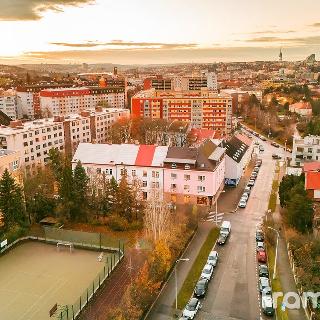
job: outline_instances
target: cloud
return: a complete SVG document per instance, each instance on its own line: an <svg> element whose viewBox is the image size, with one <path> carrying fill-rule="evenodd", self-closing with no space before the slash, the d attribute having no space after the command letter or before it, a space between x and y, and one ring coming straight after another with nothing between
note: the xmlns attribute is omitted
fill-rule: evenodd
<svg viewBox="0 0 320 320"><path fill-rule="evenodd" d="M210 63L220 61L240 61L277 60L279 50L278 46L259 47L254 45L245 47L218 47L206 48L200 47L188 49L184 48L179 50L146 48L116 49L106 49L92 50L88 49L80 50L69 50L45 52L45 51L28 52L19 58L24 62L29 61L35 63L80 63L84 62L91 63L105 63L128 64L153 64L198 62L201 63ZM285 59L301 60L313 52L306 46L291 46L283 48Z"/></svg>
<svg viewBox="0 0 320 320"><path fill-rule="evenodd" d="M318 36L311 36L301 37L287 38L270 36L258 37L256 37L244 40L245 42L252 43L280 43L292 45L292 44L299 45L312 45L319 46L320 42L320 35Z"/></svg>
<svg viewBox="0 0 320 320"><path fill-rule="evenodd" d="M320 28L320 22L316 22L318 23L314 23L310 25L309 26L317 28Z"/></svg>
<svg viewBox="0 0 320 320"><path fill-rule="evenodd" d="M97 0L0 0L0 21L35 20L39 20L42 18L42 14L46 11L63 12L64 6L73 6L78 7L82 5L93 4Z"/></svg>
<svg viewBox="0 0 320 320"><path fill-rule="evenodd" d="M74 48L85 48L106 47L117 48L122 49L127 47L141 48L168 49L175 49L190 48L194 48L198 46L197 44L193 43L164 43L154 42L156 43L150 42L126 42L119 40L114 40L110 42L94 42L90 41L82 43L51 42L50 44L58 46Z"/></svg>
<svg viewBox="0 0 320 320"><path fill-rule="evenodd" d="M261 34L282 34L293 33L296 31L292 30L279 31L273 30L266 30L262 31L259 31L247 33L248 34L256 35Z"/></svg>

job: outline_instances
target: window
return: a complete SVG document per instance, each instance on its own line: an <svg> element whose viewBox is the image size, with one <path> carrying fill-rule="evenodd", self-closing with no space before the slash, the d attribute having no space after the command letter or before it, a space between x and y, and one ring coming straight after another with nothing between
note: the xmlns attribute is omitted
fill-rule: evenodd
<svg viewBox="0 0 320 320"><path fill-rule="evenodd" d="M132 170L132 176L136 176L136 170Z"/></svg>
<svg viewBox="0 0 320 320"><path fill-rule="evenodd" d="M121 169L121 174L122 176L127 174L127 170L124 168Z"/></svg>
<svg viewBox="0 0 320 320"><path fill-rule="evenodd" d="M142 187L147 187L147 181L143 181Z"/></svg>
<svg viewBox="0 0 320 320"><path fill-rule="evenodd" d="M205 181L205 176L198 176L198 181Z"/></svg>
<svg viewBox="0 0 320 320"><path fill-rule="evenodd" d="M205 187L203 186L199 186L198 185L197 190L200 194L200 192L205 192Z"/></svg>
<svg viewBox="0 0 320 320"><path fill-rule="evenodd" d="M308 148L308 153L312 153L313 149L312 151L312 148Z"/></svg>
<svg viewBox="0 0 320 320"><path fill-rule="evenodd" d="M191 180L190 179L190 175L189 174L185 174L184 176L184 180L187 181Z"/></svg>
<svg viewBox="0 0 320 320"><path fill-rule="evenodd" d="M177 186L176 184L171 184L171 189L174 190L178 187Z"/></svg>
<svg viewBox="0 0 320 320"><path fill-rule="evenodd" d="M177 174L173 173L171 173L171 179L176 179L177 178Z"/></svg>
<svg viewBox="0 0 320 320"><path fill-rule="evenodd" d="M100 174L101 172L101 168L97 168L96 171L96 173Z"/></svg>
<svg viewBox="0 0 320 320"><path fill-rule="evenodd" d="M143 171L143 177L147 177L147 171Z"/></svg>
<svg viewBox="0 0 320 320"><path fill-rule="evenodd" d="M142 192L143 198L143 200L147 200L147 192Z"/></svg>
<svg viewBox="0 0 320 320"><path fill-rule="evenodd" d="M190 191L190 186L188 185L184 185L184 190L186 191Z"/></svg>
<svg viewBox="0 0 320 320"><path fill-rule="evenodd" d="M28 146L28 143L26 142L24 142L24 146Z"/></svg>
<svg viewBox="0 0 320 320"><path fill-rule="evenodd" d="M152 171L152 177L155 178L159 178L159 172L157 171Z"/></svg>

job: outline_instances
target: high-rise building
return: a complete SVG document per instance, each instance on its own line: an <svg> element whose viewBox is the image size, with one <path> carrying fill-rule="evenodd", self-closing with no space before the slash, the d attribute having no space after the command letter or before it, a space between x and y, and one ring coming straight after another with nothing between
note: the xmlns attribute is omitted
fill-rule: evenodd
<svg viewBox="0 0 320 320"><path fill-rule="evenodd" d="M4 91L0 90L0 111L1 111L7 115L11 120L15 120L22 117L18 109L17 102L17 96L15 91L14 90L10 90Z"/></svg>
<svg viewBox="0 0 320 320"><path fill-rule="evenodd" d="M229 95L220 95L213 91L208 90L188 91L160 91L150 89L138 93L132 97L131 110L133 116L138 117L157 119L165 119L171 121L177 120L187 122L194 128L201 128L215 130L220 136L224 136L230 134L232 129L232 97Z"/></svg>

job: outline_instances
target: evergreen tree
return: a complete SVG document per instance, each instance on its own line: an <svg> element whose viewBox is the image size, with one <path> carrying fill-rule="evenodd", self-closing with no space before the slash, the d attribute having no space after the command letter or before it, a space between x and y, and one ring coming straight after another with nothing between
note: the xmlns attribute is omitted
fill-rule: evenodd
<svg viewBox="0 0 320 320"><path fill-rule="evenodd" d="M57 182L60 182L60 179L62 178L63 166L64 168L63 161L63 157L61 153L58 149L55 148L51 148L49 152L49 165L54 175Z"/></svg>
<svg viewBox="0 0 320 320"><path fill-rule="evenodd" d="M119 185L117 192L116 198L116 202L114 206L114 212L118 214L120 216L124 218L129 222L132 222L133 220L134 215L132 205L133 201L133 197L131 189L129 183L128 183L126 175L124 174L121 179Z"/></svg>
<svg viewBox="0 0 320 320"><path fill-rule="evenodd" d="M73 210L74 205L73 198L73 173L71 165L72 164L66 163L65 166L62 171L62 174L59 185L59 195L61 204L60 204L63 217L68 219L69 218L73 219L75 218L75 214Z"/></svg>
<svg viewBox="0 0 320 320"><path fill-rule="evenodd" d="M117 199L118 185L113 175L110 181L105 181L104 185L103 196L101 205L101 209L103 214L107 214L112 213L114 208L115 208Z"/></svg>
<svg viewBox="0 0 320 320"><path fill-rule="evenodd" d="M5 226L9 227L15 224L22 224L25 220L25 211L24 204L23 195L21 187L17 184L10 174L6 168L0 181L0 209L3 215L4 219Z"/></svg>
<svg viewBox="0 0 320 320"><path fill-rule="evenodd" d="M78 161L73 173L73 180L72 195L74 206L73 211L77 218L81 220L85 220L86 216L85 218L86 212L85 213L86 205L86 201L88 186L89 179L80 161Z"/></svg>

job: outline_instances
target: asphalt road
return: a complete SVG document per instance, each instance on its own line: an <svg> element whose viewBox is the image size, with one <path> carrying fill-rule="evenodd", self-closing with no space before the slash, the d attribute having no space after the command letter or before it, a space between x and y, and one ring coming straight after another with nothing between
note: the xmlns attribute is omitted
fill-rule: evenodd
<svg viewBox="0 0 320 320"><path fill-rule="evenodd" d="M275 169L275 160L272 160L271 156L274 152L283 156L283 149L272 147L269 142L263 142L259 139L259 143L264 145L265 151L258 155L263 161L257 180L252 190L246 209L238 209L236 213L225 214L223 219L231 221L232 227L232 231L227 243L223 246L216 248L219 253L219 262L209 286L208 294L202 302L202 307L195 319L208 320L254 320L258 319L262 316L260 306L260 296L257 286L258 282L257 271L255 233L256 227L264 215L268 207L268 203ZM154 308L147 319L172 319L172 306L174 299L173 279L170 279L168 286L164 288L163 294L161 295ZM191 242L188 254L197 254L193 251L198 247ZM186 273L189 266L187 262L183 267ZM181 286L180 280L177 287Z"/></svg>

